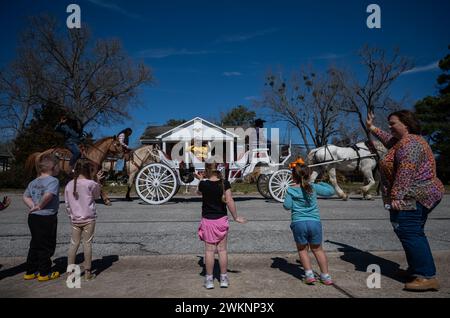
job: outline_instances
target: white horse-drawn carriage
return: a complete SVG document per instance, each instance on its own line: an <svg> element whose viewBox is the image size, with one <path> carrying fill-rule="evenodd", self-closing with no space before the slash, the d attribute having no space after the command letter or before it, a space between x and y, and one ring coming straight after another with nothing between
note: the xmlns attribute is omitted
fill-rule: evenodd
<svg viewBox="0 0 450 318"><path fill-rule="evenodd" d="M194 180L194 172L205 170L205 163L198 159L189 151L189 162L185 163L184 161L172 160L162 151L157 148L152 154L155 162L146 165L139 170L135 180L135 186L136 192L141 199L147 203L156 205L165 203L171 199L182 185L190 185ZM266 198L273 198L278 201L283 200L284 194L280 189L285 189L288 185L285 179L275 178L270 177L284 166L291 155L289 146L286 154L280 157L279 162L275 162L269 155L269 148L258 148L247 151L239 160L226 164L218 164L217 169L222 172L223 176L231 183L241 180L255 172L259 172L258 183L258 191Z"/></svg>
<svg viewBox="0 0 450 318"><path fill-rule="evenodd" d="M195 157L192 152L188 153L189 162L168 159L167 155L158 148L150 150L142 148L143 153L141 162L146 163L148 156L154 157L151 163L139 165L136 178L131 178L135 184L136 193L145 202L156 205L165 203L174 196L182 185L191 185L194 180L194 172L205 170L205 163ZM321 170L326 170L339 197L347 200L348 196L337 184L336 175L336 170L345 171L358 171L362 173L366 183L361 189L364 198L370 199L369 189L375 184L373 172L377 165L377 157L382 156L386 150L379 142L374 142L373 147L366 143L362 142L350 147L341 147L329 145L312 150L308 155L307 162L312 171L310 182L314 182ZM265 198L283 202L288 187L293 185L291 170L284 168L287 161L291 155L290 144L277 162L272 159L267 148L259 148L247 151L239 160L226 164L219 164L218 169L231 184L253 174L258 174L257 187L260 194Z"/></svg>

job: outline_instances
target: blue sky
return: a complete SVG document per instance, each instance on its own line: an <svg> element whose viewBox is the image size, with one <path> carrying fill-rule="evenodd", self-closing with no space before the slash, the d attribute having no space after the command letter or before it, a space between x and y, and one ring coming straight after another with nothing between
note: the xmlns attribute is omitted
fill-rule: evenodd
<svg viewBox="0 0 450 318"><path fill-rule="evenodd" d="M111 134L125 126L131 126L135 132L132 140L135 145L138 138L148 124L162 124L171 118L219 117L220 113L240 104L251 106L251 99L261 96L264 85L264 74L270 69L282 68L286 74L305 65L311 65L319 71L332 64L343 66L359 74L360 70L356 53L365 43L389 50L397 46L402 54L413 59L417 69L400 77L392 88L393 97L400 98L407 95L412 101L436 92L435 80L439 72L435 63L448 52L447 47L450 43L450 0L393 1L364 1L348 0L344 1L230 0L166 1L114 0L39 0L31 1L20 0L10 1L0 0L0 29L2 48L0 52L0 65L4 65L14 57L18 34L26 25L26 17L45 12L53 14L64 24L67 16L66 7L71 3L80 4L82 12L82 23L89 25L95 38L120 38L128 54L138 60L142 60L153 69L156 82L153 86L142 89L141 98L142 106L132 112L133 120L122 125L102 128L100 134ZM378 30L366 28L366 6L376 2L381 8L382 28ZM268 127L277 127L278 123L269 123Z"/></svg>

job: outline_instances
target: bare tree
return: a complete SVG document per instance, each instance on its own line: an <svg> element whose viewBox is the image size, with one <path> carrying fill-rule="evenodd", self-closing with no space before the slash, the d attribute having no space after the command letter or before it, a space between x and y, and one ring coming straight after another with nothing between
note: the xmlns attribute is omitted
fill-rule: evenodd
<svg viewBox="0 0 450 318"><path fill-rule="evenodd" d="M332 139L332 144L337 146L344 147L348 147L348 146L356 144L360 139L361 134L361 130L359 126L355 127L351 125L348 125L345 121L345 116L339 123L338 130L337 128L338 132Z"/></svg>
<svg viewBox="0 0 450 318"><path fill-rule="evenodd" d="M342 106L342 99L339 94L341 87L339 79L329 72L323 76L319 76L315 73L302 71L293 74L289 81L285 80L281 73L276 74L269 71L266 77L266 88L264 91L263 100L256 105L262 107L269 109L274 119L274 120L285 121L297 128L308 152L310 151L309 143L312 141L316 147L320 147L328 142L329 138L337 132L336 125L339 115L338 109Z"/></svg>
<svg viewBox="0 0 450 318"><path fill-rule="evenodd" d="M412 67L412 62L406 58L400 56L398 50L394 50L393 54L389 58L383 49L369 47L365 45L359 54L362 64L366 70L365 78L360 82L355 75L351 75L341 70L335 69L331 72L339 79L342 89L341 93L345 102L340 109L345 112L356 115L359 123L367 138L370 139L370 133L365 124L365 118L369 112L378 112L385 113L393 109L398 109L402 103L394 101L389 95L389 89L394 81L404 72Z"/></svg>
<svg viewBox="0 0 450 318"><path fill-rule="evenodd" d="M38 81L41 65L30 56L19 54L18 58L10 64L7 70L0 72L0 129L2 136L8 139L17 135L24 129L26 124L33 114L33 110L39 105L38 92Z"/></svg>
<svg viewBox="0 0 450 318"><path fill-rule="evenodd" d="M55 103L79 119L83 127L90 124L107 125L125 118L129 117L128 112L130 105L136 99L139 86L151 83L153 79L150 69L143 64L136 64L124 53L119 40L99 40L91 45L89 32L85 26L80 29L73 29L61 28L64 32L57 33L57 24L53 18L40 16L31 19L30 27L24 34L19 45L17 58L6 71L0 73L1 114L7 114L2 120L2 127L11 129L17 132L21 131L29 118L34 107L50 102Z"/></svg>

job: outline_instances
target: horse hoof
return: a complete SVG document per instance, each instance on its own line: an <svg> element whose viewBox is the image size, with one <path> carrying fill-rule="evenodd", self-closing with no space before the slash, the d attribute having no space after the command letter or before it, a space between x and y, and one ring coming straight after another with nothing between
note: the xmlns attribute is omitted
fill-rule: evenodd
<svg viewBox="0 0 450 318"><path fill-rule="evenodd" d="M344 195L342 198L342 200L347 201L349 200L349 195Z"/></svg>
<svg viewBox="0 0 450 318"><path fill-rule="evenodd" d="M125 200L125 201L129 201L130 202L134 200L130 197L126 197Z"/></svg>
<svg viewBox="0 0 450 318"><path fill-rule="evenodd" d="M105 201L104 204L107 206L112 206L112 205L111 201L107 200L109 201Z"/></svg>

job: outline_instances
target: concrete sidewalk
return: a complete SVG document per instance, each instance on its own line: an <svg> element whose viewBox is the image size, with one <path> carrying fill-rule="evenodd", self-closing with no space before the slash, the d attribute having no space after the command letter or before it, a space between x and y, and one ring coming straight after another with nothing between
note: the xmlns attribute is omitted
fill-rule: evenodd
<svg viewBox="0 0 450 318"><path fill-rule="evenodd" d="M66 286L65 277L50 282L26 281L22 280L25 258L0 258L0 297L101 297L202 298L289 298L306 298L393 297L397 298L414 297L426 298L433 297L450 298L450 251L435 251L434 255L442 290L435 292L418 293L403 291L403 282L395 277L394 273L398 266L405 268L404 252L376 252L346 251L328 254L330 270L335 282L335 286L326 286L319 284L312 286L305 285L300 279L303 272L300 267L297 254L288 253L248 254L229 254L229 266L230 288L221 290L216 279L216 289L208 290L202 287L204 276L203 255L107 256L93 261L93 268L97 270L98 277L89 283L82 280L80 289L70 289ZM369 264L379 264L382 272L380 289L368 289L366 281L370 274L366 272ZM67 258L54 259L57 266L63 269L67 262ZM313 266L317 270L317 264L313 260ZM216 273L218 277L218 266L215 267Z"/></svg>

